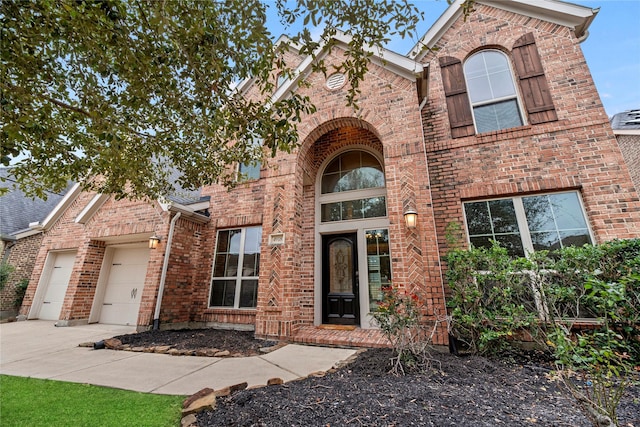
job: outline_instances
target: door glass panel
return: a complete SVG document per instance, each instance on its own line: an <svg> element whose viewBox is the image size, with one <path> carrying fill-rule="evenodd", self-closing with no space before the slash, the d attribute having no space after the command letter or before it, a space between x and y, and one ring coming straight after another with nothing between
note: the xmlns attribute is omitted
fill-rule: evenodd
<svg viewBox="0 0 640 427"><path fill-rule="evenodd" d="M391 275L391 269L389 245L389 234L387 229L378 229L376 230L366 230L365 234L367 250L367 260L368 274L370 311L374 311L379 303L383 298L382 290L386 287L390 286L392 278Z"/></svg>
<svg viewBox="0 0 640 427"><path fill-rule="evenodd" d="M329 247L330 293L353 293L353 272L352 245L349 241L343 240L338 240L331 243Z"/></svg>

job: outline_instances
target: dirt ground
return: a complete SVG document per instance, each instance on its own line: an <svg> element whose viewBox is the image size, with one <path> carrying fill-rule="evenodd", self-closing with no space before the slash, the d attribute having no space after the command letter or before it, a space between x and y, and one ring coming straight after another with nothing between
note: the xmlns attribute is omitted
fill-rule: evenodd
<svg viewBox="0 0 640 427"><path fill-rule="evenodd" d="M426 373L395 376L389 373L391 350L372 349L361 353L354 362L322 377L309 378L275 386L238 392L228 397L218 399L216 410L198 414L198 426L411 426L530 426L587 427L591 425L574 403L549 376L551 366L539 357L520 357L516 360L495 360L474 356L459 357L434 351L431 371ZM252 355L259 353L258 349L273 344L253 339L252 332L205 330L185 331L156 331L117 337L124 343L139 345L171 345L177 348L198 348L213 347L236 354ZM640 388L637 384L628 390L619 407L619 425L627 427L640 427Z"/></svg>

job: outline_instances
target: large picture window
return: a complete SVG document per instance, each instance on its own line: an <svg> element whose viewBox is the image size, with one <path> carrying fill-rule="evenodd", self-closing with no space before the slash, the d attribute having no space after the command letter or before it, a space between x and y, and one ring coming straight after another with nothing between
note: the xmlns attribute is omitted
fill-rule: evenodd
<svg viewBox="0 0 640 427"><path fill-rule="evenodd" d="M257 304L257 296L262 230L261 226L235 229L223 230L218 231L211 290L210 307L250 308L255 308Z"/></svg>
<svg viewBox="0 0 640 427"><path fill-rule="evenodd" d="M487 50L476 53L464 62L464 73L470 101L472 106L475 125L478 133L487 132L521 126L523 122L518 103L513 76L507 57L504 53L494 50Z"/></svg>
<svg viewBox="0 0 640 427"><path fill-rule="evenodd" d="M505 247L511 255L522 256L535 250L554 250L569 246L579 246L593 242L579 197L577 192L565 192L548 194L469 202L463 203L469 241L474 247L486 247L491 245L491 240L495 240Z"/></svg>

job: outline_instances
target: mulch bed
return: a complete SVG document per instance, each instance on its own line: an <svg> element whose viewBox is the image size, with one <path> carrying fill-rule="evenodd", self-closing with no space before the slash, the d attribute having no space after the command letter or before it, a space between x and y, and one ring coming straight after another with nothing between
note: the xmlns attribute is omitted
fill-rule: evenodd
<svg viewBox="0 0 640 427"><path fill-rule="evenodd" d="M431 371L424 373L413 373L403 376L389 374L391 353L389 349L372 349L361 353L353 362L322 377L312 377L279 385L236 392L230 396L218 399L216 410L197 414L198 426L439 426L530 426L587 427L591 425L574 403L549 376L550 366L544 358L528 357L505 360L495 360L474 356L459 357L434 351ZM124 342L138 345L211 346L229 351L234 354L255 354L259 348L274 344L254 339L251 332L208 330L154 331L117 337ZM619 425L627 427L640 427L640 388L637 384L628 390L619 407Z"/></svg>
<svg viewBox="0 0 640 427"><path fill-rule="evenodd" d="M203 350L215 348L222 351L227 350L233 356L252 356L261 354L260 349L276 345L275 341L258 340L254 338L254 333L250 331L245 331L210 329L184 329L182 330L153 330L132 334L122 335L113 337L121 341L123 345L128 345L132 347L149 347L168 346L180 350Z"/></svg>

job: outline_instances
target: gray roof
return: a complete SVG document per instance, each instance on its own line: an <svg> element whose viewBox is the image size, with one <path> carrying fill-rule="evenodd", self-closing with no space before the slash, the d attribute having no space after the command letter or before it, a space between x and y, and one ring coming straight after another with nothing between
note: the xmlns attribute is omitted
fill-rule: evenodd
<svg viewBox="0 0 640 427"><path fill-rule="evenodd" d="M29 224L33 222L42 222L47 216L58 204L73 184L71 183L62 194L47 192L47 201L41 199L28 197L20 190L15 187L15 183L9 173L10 167L6 168L2 167L0 171L0 188L9 188L9 192L0 197L0 236L4 238L11 237L16 234L29 229ZM208 196L202 197L201 189L193 190L186 190L180 187L177 182L179 171L173 171L170 180L177 188L166 197L172 201L184 205L188 205L202 201L209 200Z"/></svg>
<svg viewBox="0 0 640 427"><path fill-rule="evenodd" d="M0 197L0 233L3 237L12 235L29 228L29 223L34 222L39 222L45 219L46 217L60 201L64 196L64 194L71 188L71 183L67 188L63 194L49 192L47 200L45 201L41 199L28 197L20 190L15 187L15 183L9 173L10 168L0 168L0 187L5 188L9 188L9 192Z"/></svg>
<svg viewBox="0 0 640 427"><path fill-rule="evenodd" d="M617 130L633 130L640 129L640 109L633 109L616 114L612 117L611 122L612 129Z"/></svg>
<svg viewBox="0 0 640 427"><path fill-rule="evenodd" d="M181 174L177 169L173 168L169 177L169 182L174 185L174 190L170 193L166 195L167 199L172 201L183 205L187 205L201 201L201 188L194 190L189 190L182 188L178 182L178 180Z"/></svg>

